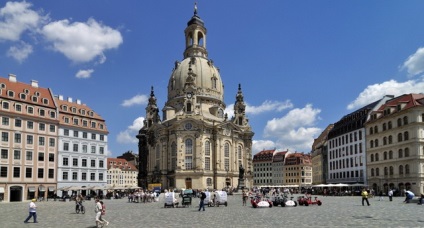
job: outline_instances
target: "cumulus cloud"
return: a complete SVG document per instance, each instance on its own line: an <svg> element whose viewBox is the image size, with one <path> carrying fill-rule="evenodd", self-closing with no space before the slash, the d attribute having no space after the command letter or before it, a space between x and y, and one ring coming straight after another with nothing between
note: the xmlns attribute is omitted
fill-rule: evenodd
<svg viewBox="0 0 424 228"><path fill-rule="evenodd" d="M11 46L7 52L7 56L14 58L16 60L21 63L33 52L33 47L29 44L26 43L22 41L20 43L14 46Z"/></svg>
<svg viewBox="0 0 424 228"><path fill-rule="evenodd" d="M139 117L134 120L132 125L128 126L126 130L119 132L118 136L117 137L117 142L123 144L128 144L137 143L137 138L135 137L140 129L143 127L144 117Z"/></svg>
<svg viewBox="0 0 424 228"><path fill-rule="evenodd" d="M33 10L31 10L32 4L24 1L22 2L7 2L5 6L0 9L0 40L15 41L19 40L23 32L28 31L35 31L41 23L48 19L48 16L44 16L37 12Z"/></svg>
<svg viewBox="0 0 424 228"><path fill-rule="evenodd" d="M95 71L93 69L89 69L87 70L79 70L76 75L77 78L81 78L85 79L86 78L90 78L92 73Z"/></svg>
<svg viewBox="0 0 424 228"><path fill-rule="evenodd" d="M418 75L419 74L423 72L424 72L424 49L423 47L419 47L416 52L408 57L406 61L403 64L401 68L401 69L405 69L406 68L409 75L410 76Z"/></svg>
<svg viewBox="0 0 424 228"><path fill-rule="evenodd" d="M123 39L121 33L118 31L102 24L91 18L86 23L80 22L76 22L72 23L68 20L55 21L44 26L41 31L47 40L53 43L53 49L65 55L69 59L75 62L87 62L91 61L97 57L100 59L99 63L105 60L104 53L106 50L118 48L121 43L122 45Z"/></svg>
<svg viewBox="0 0 424 228"><path fill-rule="evenodd" d="M315 127L319 119L320 109L313 108L312 104L308 104L303 108L296 108L289 111L285 116L267 121L264 131L264 137L266 138L275 140L275 148L281 148L304 152L309 152L315 137L321 132L320 128Z"/></svg>
<svg viewBox="0 0 424 228"><path fill-rule="evenodd" d="M376 84L370 85L361 92L358 97L347 106L347 110L352 110L357 109L369 104L382 98L386 95L391 95L398 96L403 94L414 93L422 93L424 90L424 78L414 80L410 80L403 82L399 82L392 80L387 81L380 84Z"/></svg>
<svg viewBox="0 0 424 228"><path fill-rule="evenodd" d="M268 112L280 112L293 107L293 105L290 100L287 100L283 102L279 101L273 101L265 100L261 105L257 106L253 106L246 103L246 111L245 109L246 114L251 115L257 115ZM225 110L225 114L226 112L230 120L234 115L234 104L230 104L232 105L227 106Z"/></svg>
<svg viewBox="0 0 424 228"><path fill-rule="evenodd" d="M270 140L253 140L252 143L252 153L253 155L263 150L270 150L275 148L276 146L275 142L274 142Z"/></svg>
<svg viewBox="0 0 424 228"><path fill-rule="evenodd" d="M121 105L125 107L129 107L135 105L143 105L148 103L148 99L149 97L145 95L137 95L129 99L123 101Z"/></svg>

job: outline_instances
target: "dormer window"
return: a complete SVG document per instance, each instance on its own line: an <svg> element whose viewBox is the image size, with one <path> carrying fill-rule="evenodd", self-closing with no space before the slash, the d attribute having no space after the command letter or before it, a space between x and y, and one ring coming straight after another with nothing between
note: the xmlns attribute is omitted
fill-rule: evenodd
<svg viewBox="0 0 424 228"><path fill-rule="evenodd" d="M96 122L91 122L91 128L96 128Z"/></svg>
<svg viewBox="0 0 424 228"><path fill-rule="evenodd" d="M7 94L8 94L9 97L14 97L14 92L10 90L9 90Z"/></svg>
<svg viewBox="0 0 424 228"><path fill-rule="evenodd" d="M7 86L3 83L0 84L1 89L5 89L6 87Z"/></svg>
<svg viewBox="0 0 424 228"><path fill-rule="evenodd" d="M78 121L79 121L76 117L74 120L73 118L73 123L74 125L78 125Z"/></svg>
<svg viewBox="0 0 424 228"><path fill-rule="evenodd" d="M63 111L68 111L68 107L65 105L62 106Z"/></svg>
<svg viewBox="0 0 424 228"><path fill-rule="evenodd" d="M29 94L29 90L27 89L25 89L23 90L25 94Z"/></svg>
<svg viewBox="0 0 424 228"><path fill-rule="evenodd" d="M82 115L86 115L86 111L82 109L81 112Z"/></svg>
<svg viewBox="0 0 424 228"><path fill-rule="evenodd" d="M34 102L38 102L38 97L34 96L32 96L32 101Z"/></svg>
<svg viewBox="0 0 424 228"><path fill-rule="evenodd" d="M34 95L38 97L39 95L40 97L40 93L39 92L35 92Z"/></svg>
<svg viewBox="0 0 424 228"><path fill-rule="evenodd" d="M67 117L65 117L64 120L65 123L69 123L69 118Z"/></svg>
<svg viewBox="0 0 424 228"><path fill-rule="evenodd" d="M43 104L47 104L46 105L49 103L48 100L49 99L43 98L42 100Z"/></svg>
<svg viewBox="0 0 424 228"><path fill-rule="evenodd" d="M26 94L22 93L20 95L20 99L25 100L26 98Z"/></svg>
<svg viewBox="0 0 424 228"><path fill-rule="evenodd" d="M75 107L72 107L71 109L73 113L76 113L77 112Z"/></svg>

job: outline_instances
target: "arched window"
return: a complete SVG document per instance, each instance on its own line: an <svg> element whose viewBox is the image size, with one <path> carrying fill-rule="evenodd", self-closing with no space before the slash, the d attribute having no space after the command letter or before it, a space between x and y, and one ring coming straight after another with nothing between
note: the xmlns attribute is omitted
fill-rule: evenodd
<svg viewBox="0 0 424 228"><path fill-rule="evenodd" d="M374 126L374 133L378 133L378 126Z"/></svg>
<svg viewBox="0 0 424 228"><path fill-rule="evenodd" d="M398 151L398 158L403 158L403 151L404 150L400 149Z"/></svg>
<svg viewBox="0 0 424 228"><path fill-rule="evenodd" d="M410 156L409 152L409 148L405 148L404 151L404 157L409 157Z"/></svg>
<svg viewBox="0 0 424 228"><path fill-rule="evenodd" d="M374 146L374 141L372 139L370 142L370 148L373 148Z"/></svg>
<svg viewBox="0 0 424 228"><path fill-rule="evenodd" d="M387 160L387 151L384 151L383 156L383 160Z"/></svg>
<svg viewBox="0 0 424 228"><path fill-rule="evenodd" d="M224 146L224 157L229 157L230 151L229 152L230 148L229 150L230 147L228 142L226 142Z"/></svg>
<svg viewBox="0 0 424 228"><path fill-rule="evenodd" d="M383 140L383 145L387 145L387 137L384 137Z"/></svg>
<svg viewBox="0 0 424 228"><path fill-rule="evenodd" d="M379 154L377 152L375 155L375 160L376 162L379 161Z"/></svg>
<svg viewBox="0 0 424 228"><path fill-rule="evenodd" d="M383 125L383 131L387 130L386 129L386 123L383 123L382 127Z"/></svg>
<svg viewBox="0 0 424 228"><path fill-rule="evenodd" d="M374 162L374 154L371 154L370 158L371 162Z"/></svg>
<svg viewBox="0 0 424 228"><path fill-rule="evenodd" d="M193 154L193 143L192 139L186 139L185 144L185 154Z"/></svg>
<svg viewBox="0 0 424 228"><path fill-rule="evenodd" d="M399 167L399 174L402 175L403 175L404 169L403 171L403 167L401 164Z"/></svg>
<svg viewBox="0 0 424 228"><path fill-rule="evenodd" d="M399 133L398 136L398 142L402 142L402 133Z"/></svg>
<svg viewBox="0 0 424 228"><path fill-rule="evenodd" d="M388 144L392 144L392 140L393 141L391 134L388 138Z"/></svg>
<svg viewBox="0 0 424 228"><path fill-rule="evenodd" d="M211 150L210 146L210 144L211 146L210 141L206 140L208 141L205 141L205 156L210 156L210 148Z"/></svg>
<svg viewBox="0 0 424 228"><path fill-rule="evenodd" d="M392 129L392 124L390 120L388 123L388 128L389 130Z"/></svg>
<svg viewBox="0 0 424 228"><path fill-rule="evenodd" d="M376 168L376 176L379 176L379 168Z"/></svg>
<svg viewBox="0 0 424 228"><path fill-rule="evenodd" d="M398 127L402 126L402 122L401 118L398 118L397 121L397 127Z"/></svg>
<svg viewBox="0 0 424 228"><path fill-rule="evenodd" d="M389 159L393 159L393 151L390 150L389 153Z"/></svg>
<svg viewBox="0 0 424 228"><path fill-rule="evenodd" d="M192 104L189 102L187 102L186 107L186 112L188 113L192 112Z"/></svg>
<svg viewBox="0 0 424 228"><path fill-rule="evenodd" d="M378 139L375 139L375 147L378 147L379 143L378 144Z"/></svg>
<svg viewBox="0 0 424 228"><path fill-rule="evenodd" d="M406 164L405 167L405 174L410 174L410 168L408 164Z"/></svg>
<svg viewBox="0 0 424 228"><path fill-rule="evenodd" d="M403 118L403 125L407 125L408 123L408 117L406 116L404 117Z"/></svg>
<svg viewBox="0 0 424 228"><path fill-rule="evenodd" d="M394 170L393 166L390 166L389 169L389 175L394 175Z"/></svg>
<svg viewBox="0 0 424 228"><path fill-rule="evenodd" d="M370 135L374 134L373 133L373 128L371 126L369 130L370 130Z"/></svg>
<svg viewBox="0 0 424 228"><path fill-rule="evenodd" d="M404 138L405 142L407 140L409 140L409 134L406 130L406 132L404 132Z"/></svg>
<svg viewBox="0 0 424 228"><path fill-rule="evenodd" d="M240 146L238 146L238 159L242 159L242 147Z"/></svg>
<svg viewBox="0 0 424 228"><path fill-rule="evenodd" d="M374 176L375 175L374 170L374 168L371 168L371 176Z"/></svg>
<svg viewBox="0 0 424 228"><path fill-rule="evenodd" d="M384 167L384 175L387 176L388 174L388 168L386 167Z"/></svg>

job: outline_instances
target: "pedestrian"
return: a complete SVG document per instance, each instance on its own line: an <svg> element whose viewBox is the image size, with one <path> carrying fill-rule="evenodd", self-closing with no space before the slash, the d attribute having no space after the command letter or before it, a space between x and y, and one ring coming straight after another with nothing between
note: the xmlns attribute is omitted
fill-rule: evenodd
<svg viewBox="0 0 424 228"><path fill-rule="evenodd" d="M103 201L100 201L101 205L102 205L102 209L100 219L98 219L104 223L102 224L106 224L107 227L109 224L109 222L108 221L104 219L104 217L106 213L106 206ZM103 225L102 226L103 228Z"/></svg>
<svg viewBox="0 0 424 228"><path fill-rule="evenodd" d="M95 217L96 227L101 227L103 226L103 222L100 220L102 211L102 206L98 198L97 200L96 198L95 203L95 211L96 215Z"/></svg>
<svg viewBox="0 0 424 228"><path fill-rule="evenodd" d="M242 198L243 206L246 206L246 202L248 197L247 195L247 191L245 190L243 190L242 193Z"/></svg>
<svg viewBox="0 0 424 228"><path fill-rule="evenodd" d="M391 189L390 188L388 193L389 199L389 201L392 201L393 195L393 190Z"/></svg>
<svg viewBox="0 0 424 228"><path fill-rule="evenodd" d="M406 190L405 193L406 197L404 203L410 203L411 199L413 199L415 195L414 194L414 193L408 190Z"/></svg>
<svg viewBox="0 0 424 228"><path fill-rule="evenodd" d="M205 211L204 202L205 198L206 200L206 195L204 191L202 189L200 199L199 209L197 210L200 211L203 207L203 211Z"/></svg>
<svg viewBox="0 0 424 228"><path fill-rule="evenodd" d="M364 188L361 193L362 199L362 206L364 206L364 201L366 201L368 206L370 206L368 199L368 193L366 189Z"/></svg>
<svg viewBox="0 0 424 228"><path fill-rule="evenodd" d="M33 217L34 223L38 223L37 220L36 207L37 209L36 203L35 205L36 199L32 199L32 200L29 205L29 215L24 222L24 223L28 223L28 222L31 218L32 217Z"/></svg>
<svg viewBox="0 0 424 228"><path fill-rule="evenodd" d="M379 195L379 201L383 201L383 191L380 190Z"/></svg>

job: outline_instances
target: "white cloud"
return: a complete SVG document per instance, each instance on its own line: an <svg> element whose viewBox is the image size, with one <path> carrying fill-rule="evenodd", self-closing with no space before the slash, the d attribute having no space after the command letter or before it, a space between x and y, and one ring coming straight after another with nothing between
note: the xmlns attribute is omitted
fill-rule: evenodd
<svg viewBox="0 0 424 228"><path fill-rule="evenodd" d="M20 39L21 34L27 30L35 31L41 23L48 19L48 16L43 16L37 12L30 9L33 5L24 1L22 2L6 2L6 6L0 9L0 40L17 41Z"/></svg>
<svg viewBox="0 0 424 228"><path fill-rule="evenodd" d="M118 136L117 137L117 142L123 144L130 144L137 143L138 141L136 137L136 134L137 136L139 130L143 127L144 117L138 117L138 118L134 120L132 125L127 127L127 129L123 131L119 132Z"/></svg>
<svg viewBox="0 0 424 228"><path fill-rule="evenodd" d="M87 70L79 70L76 75L77 78L81 78L85 79L86 78L90 78L92 73L95 71L93 69L89 69Z"/></svg>
<svg viewBox="0 0 424 228"><path fill-rule="evenodd" d="M100 59L99 63L105 60L104 51L117 48L122 44L123 40L120 32L109 27L99 23L90 17L86 23L80 22L76 22L72 23L68 20L62 20L53 22L46 25L42 28L42 33L48 41L52 42L54 50L61 52L69 59L75 62L89 62L97 57Z"/></svg>
<svg viewBox="0 0 424 228"><path fill-rule="evenodd" d="M275 148L276 146L275 142L274 142L270 140L253 140L252 143L252 153L253 155L263 150L270 150Z"/></svg>
<svg viewBox="0 0 424 228"><path fill-rule="evenodd" d="M33 47L29 44L26 43L22 41L20 43L14 46L11 46L7 52L7 56L14 58L16 60L21 63L33 52Z"/></svg>
<svg viewBox="0 0 424 228"><path fill-rule="evenodd" d="M273 112L280 112L293 107L293 105L290 100L287 100L283 102L277 101L273 101L265 100L261 105L257 106L252 106L247 103L246 104L246 111L245 109L246 114L251 115L258 115L263 113L272 111ZM234 115L234 104L230 104L232 105L227 106L224 112L227 114L229 119L231 119Z"/></svg>
<svg viewBox="0 0 424 228"><path fill-rule="evenodd" d="M412 76L419 74L423 72L424 72L424 49L423 47L419 47L416 52L408 57L408 58L404 63L401 68L401 69L405 69L406 68L409 75Z"/></svg>
<svg viewBox="0 0 424 228"><path fill-rule="evenodd" d="M135 105L143 105L148 103L148 101L149 97L145 95L137 95L129 99L123 101L123 103L121 105L125 107L129 107Z"/></svg>
<svg viewBox="0 0 424 228"><path fill-rule="evenodd" d="M305 152L309 152L315 137L317 137L321 130L320 128L315 127L319 118L319 114L322 110L313 108L311 104L307 104L305 107L300 109L298 108L290 110L286 115L280 118L275 118L268 121L265 127L264 132L264 137L270 139L275 139L275 148L284 148L284 150L288 149L296 151Z"/></svg>
<svg viewBox="0 0 424 228"><path fill-rule="evenodd" d="M376 84L370 85L361 92L355 100L350 103L347 107L348 110L358 109L373 102L383 98L383 96L387 95L391 95L398 96L403 94L414 93L422 93L424 90L424 79L422 78L415 80L409 80L405 82L399 82L392 80L387 81L380 84Z"/></svg>

